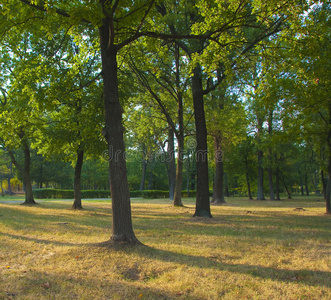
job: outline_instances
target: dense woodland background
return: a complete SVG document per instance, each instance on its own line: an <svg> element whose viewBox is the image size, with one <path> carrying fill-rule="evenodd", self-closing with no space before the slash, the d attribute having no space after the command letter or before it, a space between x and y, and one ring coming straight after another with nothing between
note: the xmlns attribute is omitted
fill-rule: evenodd
<svg viewBox="0 0 331 300"><path fill-rule="evenodd" d="M195 191L202 177L196 162L208 158L207 187L216 202L224 202L224 196L238 195L251 198L276 200L296 194L306 195L315 194L324 197L330 214L331 147L330 48L331 31L330 4L325 1L187 1L74 1L69 4L58 1L1 1L0 8L1 30L0 53L0 176L2 193L21 192L23 183L27 194L34 188L75 189L75 200L80 205L80 189L97 189L110 190L108 162L126 156L127 177L130 190L166 190L178 206L182 204L175 191ZM109 125L114 118L107 118L107 92L105 86L106 64L100 52L104 28L110 29L109 38L115 49L117 76L118 96L123 122L125 153L112 148ZM200 79L200 102L203 106L198 107L197 88ZM200 144L205 128L207 148Z"/></svg>

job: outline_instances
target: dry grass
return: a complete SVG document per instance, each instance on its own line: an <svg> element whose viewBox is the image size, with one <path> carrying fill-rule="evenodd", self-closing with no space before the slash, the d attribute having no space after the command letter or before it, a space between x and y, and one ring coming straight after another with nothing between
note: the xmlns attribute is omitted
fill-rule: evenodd
<svg viewBox="0 0 331 300"><path fill-rule="evenodd" d="M248 201L237 198L229 198L224 206L212 206L213 219L192 218L194 207L193 200L183 199L187 206L183 208L173 208L168 200L134 200L132 205L135 234L145 246L112 249L94 245L110 238L111 212L109 201L85 201L85 211L71 211L71 202L44 201L36 207L27 207L14 203L0 203L0 299L331 299L331 218L324 214L324 203L312 198L278 202L264 201Z"/></svg>

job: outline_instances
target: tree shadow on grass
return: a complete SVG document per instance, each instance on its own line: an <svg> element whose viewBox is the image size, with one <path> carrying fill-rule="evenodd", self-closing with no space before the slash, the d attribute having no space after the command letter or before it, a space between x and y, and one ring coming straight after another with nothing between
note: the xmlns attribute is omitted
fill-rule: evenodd
<svg viewBox="0 0 331 300"><path fill-rule="evenodd" d="M19 282L13 282L5 277L0 284L0 299L16 299L14 298L24 299L99 299L175 299L176 296L156 288L148 288L138 283L132 284L133 281L124 276L122 280L108 279L106 274L98 274L98 276L90 276L83 271L81 275L76 273L80 271L75 270L75 273L53 272L43 272L31 269L28 271L22 271L19 275ZM189 298L195 300L199 300L196 298Z"/></svg>
<svg viewBox="0 0 331 300"><path fill-rule="evenodd" d="M297 283L309 286L321 286L331 288L331 272L308 270L310 269L291 270L268 267L259 265L239 264L233 264L226 262L219 256L211 256L207 257L178 253L159 249L143 245L130 245L122 243L103 242L95 244L87 243L73 243L27 237L23 236L6 233L0 233L0 235L15 239L43 244L51 244L61 246L69 246L74 248L79 247L86 247L98 249L102 249L102 251L120 252L132 257L132 254L142 258L183 265L189 267L195 267L213 272L213 270L224 271L243 275L247 275L266 280L272 280L287 283Z"/></svg>
<svg viewBox="0 0 331 300"><path fill-rule="evenodd" d="M271 280L288 283L296 282L302 284L310 286L321 286L331 288L331 272L309 270L307 269L293 270L281 269L257 265L239 264L232 264L222 261L221 257L213 256L207 257L184 254L158 249L144 245L138 246L131 246L108 243L93 244L93 246L103 247L111 251L120 251L129 255L133 252L138 255L144 258L158 260L165 262L170 262L188 266L189 267L197 267L201 269L215 270L224 271L245 275L249 275L266 280L270 279Z"/></svg>

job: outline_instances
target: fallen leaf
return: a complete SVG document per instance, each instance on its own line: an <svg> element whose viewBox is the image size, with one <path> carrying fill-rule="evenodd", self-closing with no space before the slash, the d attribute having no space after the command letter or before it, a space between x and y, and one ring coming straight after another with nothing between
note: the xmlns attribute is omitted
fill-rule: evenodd
<svg viewBox="0 0 331 300"><path fill-rule="evenodd" d="M143 296L143 294L141 294L140 293L139 298L142 298Z"/></svg>

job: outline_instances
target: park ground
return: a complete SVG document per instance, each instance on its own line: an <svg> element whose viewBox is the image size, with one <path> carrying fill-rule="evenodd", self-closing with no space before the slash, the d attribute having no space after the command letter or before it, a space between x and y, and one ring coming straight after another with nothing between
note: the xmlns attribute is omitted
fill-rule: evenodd
<svg viewBox="0 0 331 300"><path fill-rule="evenodd" d="M83 201L84 210L71 210L71 201L40 200L38 205L33 207L23 206L13 200L24 200L19 197L2 197L0 207L0 299L231 299L331 299L331 218L325 214L325 205L321 198L315 197L296 198L292 200L274 201L250 201L243 198L226 198L227 204L212 207L213 219L193 218L194 208L194 199L182 199L186 207L174 208L169 200L153 200L133 199L132 204L133 222L136 235L145 246L115 247L106 247L101 243L109 239L111 231L111 207L110 200Z"/></svg>

